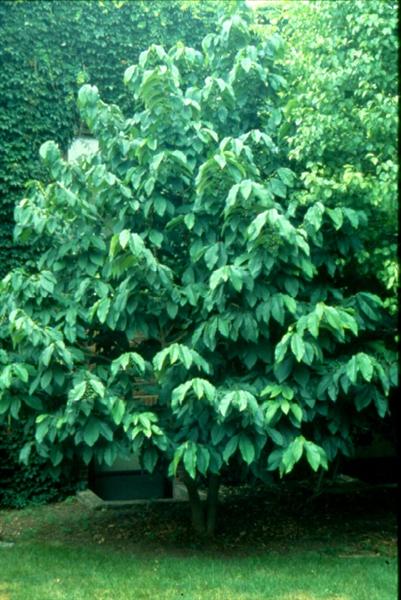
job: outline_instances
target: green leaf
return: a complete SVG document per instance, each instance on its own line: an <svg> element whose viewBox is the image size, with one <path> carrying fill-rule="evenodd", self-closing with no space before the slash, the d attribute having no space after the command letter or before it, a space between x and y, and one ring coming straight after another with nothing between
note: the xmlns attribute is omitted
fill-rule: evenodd
<svg viewBox="0 0 401 600"><path fill-rule="evenodd" d="M197 468L201 474L205 476L207 473L210 461L210 455L209 451L206 447L202 446L198 446L197 451Z"/></svg>
<svg viewBox="0 0 401 600"><path fill-rule="evenodd" d="M219 257L219 244L217 243L213 245L206 251L206 252L204 256L205 261L209 269L212 270L217 262Z"/></svg>
<svg viewBox="0 0 401 600"><path fill-rule="evenodd" d="M302 436L298 436L293 440L284 452L282 456L282 463L280 468L282 473L288 473L292 470L294 466L300 459L302 455L304 446L304 439Z"/></svg>
<svg viewBox="0 0 401 600"><path fill-rule="evenodd" d="M255 449L253 444L249 438L245 434L241 434L239 440L239 447L243 460L249 465L254 461L255 457Z"/></svg>
<svg viewBox="0 0 401 600"><path fill-rule="evenodd" d="M29 378L29 374L27 369L23 365L16 363L12 366L14 371L18 377L22 382L27 383Z"/></svg>
<svg viewBox="0 0 401 600"><path fill-rule="evenodd" d="M357 229L359 225L359 219L358 212L350 208L346 207L347 208L343 208L343 213L347 218L351 224L353 228Z"/></svg>
<svg viewBox="0 0 401 600"><path fill-rule="evenodd" d="M104 452L104 460L106 464L106 465L111 466L113 465L117 457L117 449L116 447L112 445L107 447Z"/></svg>
<svg viewBox="0 0 401 600"><path fill-rule="evenodd" d="M294 362L292 357L290 355L288 358L281 362L274 364L274 373L279 383L284 382L289 376L293 369Z"/></svg>
<svg viewBox="0 0 401 600"><path fill-rule="evenodd" d="M183 458L184 466L187 472L192 479L195 479L196 475L197 453L197 448L195 444L188 442L185 451Z"/></svg>
<svg viewBox="0 0 401 600"><path fill-rule="evenodd" d="M275 351L275 355L274 353L276 363L280 363L284 358L287 352L288 347L290 339L290 334L286 333L281 340L276 346Z"/></svg>
<svg viewBox="0 0 401 600"><path fill-rule="evenodd" d="M179 308L177 304L169 301L169 302L166 303L166 308L168 315L171 319L174 319L177 315L178 311L178 307Z"/></svg>
<svg viewBox="0 0 401 600"><path fill-rule="evenodd" d="M334 308L329 306L325 306L324 311L324 315L325 319L330 326L335 332L340 332L343 328L343 322L340 313Z"/></svg>
<svg viewBox="0 0 401 600"><path fill-rule="evenodd" d="M304 342L302 338L298 333L294 333L291 338L290 347L291 345L291 350L295 357L299 363L302 359L305 353L305 346Z"/></svg>
<svg viewBox="0 0 401 600"><path fill-rule="evenodd" d="M192 366L192 364L193 360L191 352L189 348L184 345L180 345L179 348L179 356L181 361L187 370L188 369Z"/></svg>
<svg viewBox="0 0 401 600"><path fill-rule="evenodd" d="M307 316L307 327L309 331L314 338L318 338L319 332L320 318L314 312Z"/></svg>
<svg viewBox="0 0 401 600"><path fill-rule="evenodd" d="M326 208L327 215L328 214L329 215L333 222L336 230L338 230L342 227L343 223L343 213L341 208L338 207L334 209Z"/></svg>
<svg viewBox="0 0 401 600"><path fill-rule="evenodd" d="M151 196L152 193L154 189L155 185L156 182L154 177L148 177L144 185L144 189L147 195L147 196Z"/></svg>
<svg viewBox="0 0 401 600"><path fill-rule="evenodd" d="M285 317L283 305L283 300L281 295L279 294L275 294L271 299L271 313L273 317L279 324L283 325L284 323L284 317Z"/></svg>
<svg viewBox="0 0 401 600"><path fill-rule="evenodd" d="M228 280L230 272L229 267L225 266L226 267L221 267L212 273L212 274L210 278L210 289L213 290L219 285L222 281L225 282Z"/></svg>
<svg viewBox="0 0 401 600"><path fill-rule="evenodd" d="M43 365L47 367L48 366L49 366L50 361L55 348L54 344L50 344L42 353L40 357L40 359Z"/></svg>
<svg viewBox="0 0 401 600"><path fill-rule="evenodd" d="M356 357L359 369L364 379L369 382L372 380L373 372L373 365L372 361L370 357L364 353L359 353Z"/></svg>
<svg viewBox="0 0 401 600"><path fill-rule="evenodd" d="M39 150L39 154L42 159L47 162L52 163L56 161L61 158L60 151L56 143L52 141L46 141L40 146Z"/></svg>
<svg viewBox="0 0 401 600"><path fill-rule="evenodd" d="M120 235L117 234L113 235L110 241L109 255L110 257L114 257L116 253L119 242L119 236Z"/></svg>
<svg viewBox="0 0 401 600"><path fill-rule="evenodd" d="M250 180L245 180L241 183L240 187L241 193L245 201L248 199L252 191L253 182Z"/></svg>
<svg viewBox="0 0 401 600"><path fill-rule="evenodd" d="M101 323L105 323L106 320L109 312L111 302L109 298L105 297L99 302L97 310L97 315L100 322Z"/></svg>
<svg viewBox="0 0 401 600"><path fill-rule="evenodd" d="M145 361L140 354L139 354L135 352L130 352L129 355L130 362L137 367L137 369L140 374L144 374L146 370L146 366Z"/></svg>
<svg viewBox="0 0 401 600"><path fill-rule="evenodd" d="M120 425L124 416L126 407L124 402L121 398L117 398L114 403L111 410L111 414L115 424Z"/></svg>
<svg viewBox="0 0 401 600"><path fill-rule="evenodd" d="M40 381L42 388L45 389L49 386L52 380L53 374L52 370L48 369L42 374Z"/></svg>
<svg viewBox="0 0 401 600"><path fill-rule="evenodd" d="M286 187L282 181L281 180L281 179L276 178L272 178L269 183L272 191L275 195L281 198L286 198Z"/></svg>
<svg viewBox="0 0 401 600"><path fill-rule="evenodd" d="M223 458L224 462L228 464L229 460L236 450L238 446L239 440L239 436L240 435L236 434L228 441L224 449L223 454Z"/></svg>
<svg viewBox="0 0 401 600"><path fill-rule="evenodd" d="M83 381L75 385L69 393L69 400L73 402L76 402L80 400L83 396L86 390L87 385L86 381Z"/></svg>
<svg viewBox="0 0 401 600"><path fill-rule="evenodd" d="M152 447L146 449L143 454L142 461L144 467L148 472L153 473L154 470L157 463L158 458L158 454L156 449Z"/></svg>
<svg viewBox="0 0 401 600"><path fill-rule="evenodd" d="M265 414L265 418L268 425L272 421L280 407L280 403L277 401L269 401L266 406Z"/></svg>
<svg viewBox="0 0 401 600"><path fill-rule="evenodd" d="M20 451L19 455L19 459L23 464L28 465L29 461L29 458L33 447L33 443L31 442L26 442Z"/></svg>
<svg viewBox="0 0 401 600"><path fill-rule="evenodd" d="M164 235L160 232L152 229L149 233L149 237L150 241L158 247L160 247L163 241Z"/></svg>
<svg viewBox="0 0 401 600"><path fill-rule="evenodd" d="M267 465L267 470L269 471L273 471L279 468L281 463L282 463L283 453L283 449L279 448L281 449L276 449L272 451L269 455Z"/></svg>
<svg viewBox="0 0 401 600"><path fill-rule="evenodd" d="M91 379L90 378L89 383L94 391L102 398L104 397L105 392L105 388L102 382L96 379Z"/></svg>
<svg viewBox="0 0 401 600"><path fill-rule="evenodd" d="M256 240L259 236L262 230L266 223L268 216L268 211L264 211L257 216L252 222L248 228L248 232L249 240L252 241Z"/></svg>
<svg viewBox="0 0 401 600"><path fill-rule="evenodd" d="M284 294L283 293L282 298L282 299L288 311L293 315L296 313L297 308L297 304L295 300L289 296Z"/></svg>
<svg viewBox="0 0 401 600"><path fill-rule="evenodd" d="M94 446L99 437L100 433L100 424L98 420L93 417L91 417L85 426L83 430L83 438L85 443L90 447Z"/></svg>
<svg viewBox="0 0 401 600"><path fill-rule="evenodd" d="M286 186L292 187L294 182L295 177L295 173L289 169L284 167L283 168L279 168L277 169L277 173L279 177L283 182Z"/></svg>
<svg viewBox="0 0 401 600"><path fill-rule="evenodd" d="M228 336L229 338L230 330L230 321L219 316L218 321L218 329L222 336L227 338Z"/></svg>
<svg viewBox="0 0 401 600"><path fill-rule="evenodd" d="M205 395L208 401L211 403L213 402L215 398L216 390L214 386L208 381L204 379L196 378L192 380L193 382L193 386L194 390L198 396L199 399Z"/></svg>
<svg viewBox="0 0 401 600"><path fill-rule="evenodd" d="M307 213L305 215L305 222L310 223L314 228L316 232L321 228L322 224L323 216L325 208L319 201L315 205L308 209Z"/></svg>
<svg viewBox="0 0 401 600"><path fill-rule="evenodd" d="M361 390L355 394L354 401L356 409L359 412L369 406L374 399L374 390L371 388L369 386L367 390L365 386Z"/></svg>
<svg viewBox="0 0 401 600"><path fill-rule="evenodd" d="M351 382L355 384L357 380L358 368L357 360L356 356L353 356L348 362L346 366L346 374Z"/></svg>
<svg viewBox="0 0 401 600"><path fill-rule="evenodd" d="M376 390L374 392L374 403L376 407L378 413L381 418L385 417L388 411L388 399Z"/></svg>
<svg viewBox="0 0 401 600"><path fill-rule="evenodd" d="M282 398L280 402L280 407L282 411L285 415L287 415L290 409L291 405L288 401L288 400Z"/></svg>
<svg viewBox="0 0 401 600"><path fill-rule="evenodd" d="M108 441L113 441L113 432L109 425L105 422L100 422L100 432L103 437Z"/></svg>
<svg viewBox="0 0 401 600"><path fill-rule="evenodd" d="M0 376L0 383L3 388L10 388L12 384L12 370L11 365L8 365L4 367L2 372Z"/></svg>
<svg viewBox="0 0 401 600"><path fill-rule="evenodd" d="M63 458L63 453L60 448L58 448L54 446L50 449L50 459L53 466L57 466L58 465L62 462Z"/></svg>
<svg viewBox="0 0 401 600"><path fill-rule="evenodd" d="M175 450L173 458L169 466L168 474L171 476L175 476L176 474L179 463L181 460L186 448L185 444L182 444Z"/></svg>
<svg viewBox="0 0 401 600"><path fill-rule="evenodd" d="M230 267L229 276L231 282L235 290L239 292L241 291L243 284L243 279L242 272L238 269L234 267Z"/></svg>
<svg viewBox="0 0 401 600"><path fill-rule="evenodd" d="M302 422L303 415L303 411L301 407L299 405L292 403L290 406L290 410L294 416L296 420L300 423Z"/></svg>
<svg viewBox="0 0 401 600"><path fill-rule="evenodd" d="M172 392L172 407L182 404L183 401L189 389L191 389L192 385L192 380L190 380L176 387Z"/></svg>
<svg viewBox="0 0 401 600"><path fill-rule="evenodd" d="M294 390L290 387L286 385L282 385L280 386L280 392L284 398L288 400L292 400L294 397Z"/></svg>
<svg viewBox="0 0 401 600"><path fill-rule="evenodd" d="M89 465L93 457L94 453L91 447L84 447L82 450L82 457L85 465Z"/></svg>
<svg viewBox="0 0 401 600"><path fill-rule="evenodd" d="M39 415L36 420L37 425L36 427L35 436L35 440L40 444L41 444L48 433L50 428L49 420L48 415ZM39 417L43 417L43 420L39 421Z"/></svg>
<svg viewBox="0 0 401 600"><path fill-rule="evenodd" d="M188 229L191 230L192 230L193 227L195 222L195 218L193 213L187 213L184 218L184 222Z"/></svg>
<svg viewBox="0 0 401 600"><path fill-rule="evenodd" d="M218 405L218 409L220 413L223 417L226 417L229 408L234 398L234 392L229 392L224 395L220 400Z"/></svg>
<svg viewBox="0 0 401 600"><path fill-rule="evenodd" d="M293 277L285 277L284 282L284 286L287 292L294 298L298 295L299 290L300 286L299 280Z"/></svg>
<svg viewBox="0 0 401 600"><path fill-rule="evenodd" d="M325 455L324 450L313 443L309 441L305 441L304 446L306 453L306 457L308 462L313 470L316 471L318 470L319 466L327 466L327 457L325 460Z"/></svg>
<svg viewBox="0 0 401 600"><path fill-rule="evenodd" d="M9 409L11 402L11 397L0 391L0 415L6 413Z"/></svg>
<svg viewBox="0 0 401 600"><path fill-rule="evenodd" d="M227 164L227 162L224 156L225 155L220 155L216 154L213 158L220 167L220 169L222 169L223 170Z"/></svg>
<svg viewBox="0 0 401 600"><path fill-rule="evenodd" d="M165 214L167 206L167 202L163 196L156 196L156 198L154 198L153 203L155 211L159 216L163 216ZM188 228L191 229L191 227L188 227L188 224L185 218L191 216L189 215L185 215L187 216L183 219Z"/></svg>
<svg viewBox="0 0 401 600"><path fill-rule="evenodd" d="M129 241L131 235L131 231L126 229L120 232L119 237L118 237L121 248L124 249L127 245Z"/></svg>
<svg viewBox="0 0 401 600"><path fill-rule="evenodd" d="M240 63L243 70L247 73L249 72L252 67L252 60L248 57L244 57L246 58L241 59L241 63Z"/></svg>
<svg viewBox="0 0 401 600"><path fill-rule="evenodd" d="M292 443L292 450L294 461L294 462L298 462L302 456L304 443L305 439L301 436L298 436Z"/></svg>

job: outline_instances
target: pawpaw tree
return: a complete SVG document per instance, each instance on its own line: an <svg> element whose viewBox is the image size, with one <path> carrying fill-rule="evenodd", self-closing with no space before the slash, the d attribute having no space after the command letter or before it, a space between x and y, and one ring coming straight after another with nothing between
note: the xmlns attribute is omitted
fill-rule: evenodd
<svg viewBox="0 0 401 600"><path fill-rule="evenodd" d="M95 86L83 85L77 99L82 118L100 146L97 152L69 163L51 140L43 144L39 153L49 173L47 182L33 181L15 211L17 243L41 246L39 261L10 272L1 282L3 348L0 352L0 414L2 419L19 419L35 429L35 437L21 451L21 459L27 461L32 448L56 467L77 455L87 464L94 460L112 465L117 456L136 452L146 470L165 469L170 476L180 475L188 488L194 528L201 534L214 532L220 476L228 465L237 464L260 479L272 474L286 475L302 460L314 471L325 468L340 453L351 453L353 432L375 413L386 416L389 388L396 383L394 356L381 344L379 330L383 315L381 298L363 290L350 294L342 273L353 253L360 251L360 235L367 217L363 211L325 205L325 198L299 201L292 193L296 179L279 150L276 132L282 116L280 95L285 83L276 62L283 48L278 35L258 39L244 18L236 14L221 23L220 32L206 36L200 52L178 43L168 51L155 44L141 54L138 64L128 68L123 79L132 98L133 114L124 115L118 106L103 103ZM199 486L208 487L208 502L200 501Z"/></svg>

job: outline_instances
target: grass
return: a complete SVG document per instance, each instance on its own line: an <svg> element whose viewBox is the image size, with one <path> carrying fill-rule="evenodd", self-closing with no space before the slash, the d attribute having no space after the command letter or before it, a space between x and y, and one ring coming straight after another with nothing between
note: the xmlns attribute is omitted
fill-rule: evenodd
<svg viewBox="0 0 401 600"><path fill-rule="evenodd" d="M195 600L199 599L222 600L268 599L285 600L395 600L396 594L395 560L382 557L363 557L347 559L310 553L279 555L266 552L258 557L223 557L204 556L197 554L185 556L158 555L154 557L96 548L71 548L49 544L25 543L3 552L0 596L1 600L55 600L59 599L78 600L122 600L131 599Z"/></svg>
<svg viewBox="0 0 401 600"><path fill-rule="evenodd" d="M4 539L16 541L13 547L0 548L0 600L146 600L393 600L397 597L396 532L393 502L381 495L375 498L320 498L316 503L302 503L302 495L293 494L285 497L267 499L263 495L251 498L236 497L225 501L219 535L213 543L201 544L194 540L186 524L187 506L147 505L124 511L91 511L75 501L17 511L0 511L0 533Z"/></svg>

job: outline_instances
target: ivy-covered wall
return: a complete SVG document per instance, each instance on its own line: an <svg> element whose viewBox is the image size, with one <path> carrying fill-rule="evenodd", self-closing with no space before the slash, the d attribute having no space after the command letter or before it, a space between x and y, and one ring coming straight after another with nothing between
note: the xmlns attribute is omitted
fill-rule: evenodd
<svg viewBox="0 0 401 600"><path fill-rule="evenodd" d="M18 247L13 242L13 211L16 201L22 197L24 188L28 180L39 176L38 150L41 144L49 138L54 139L65 149L80 127L76 109L76 95L80 85L88 81L97 85L105 102L115 102L124 107L131 100L125 94L122 83L124 70L138 59L138 54L153 42L169 47L179 39L191 46L198 47L205 33L214 30L219 10L235 4L235 0L133 0L129 1L95 0L3 0L0 5L0 278L15 265L29 257L29 249Z"/></svg>

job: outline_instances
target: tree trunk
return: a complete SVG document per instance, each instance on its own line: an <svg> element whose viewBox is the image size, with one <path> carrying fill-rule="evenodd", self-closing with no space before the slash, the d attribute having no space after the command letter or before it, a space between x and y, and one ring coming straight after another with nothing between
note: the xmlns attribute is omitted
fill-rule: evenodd
<svg viewBox="0 0 401 600"><path fill-rule="evenodd" d="M206 528L206 535L209 537L213 537L215 532L217 514L218 500L218 495L220 484L220 476L212 473L209 477L208 488L207 505Z"/></svg>
<svg viewBox="0 0 401 600"><path fill-rule="evenodd" d="M187 489L188 493L189 500L191 512L192 526L195 532L203 536L206 530L205 513L204 507L200 498L198 490L198 486L194 480L190 478L188 474L184 473L183 476L183 481Z"/></svg>
<svg viewBox="0 0 401 600"><path fill-rule="evenodd" d="M218 499L218 495L220 484L220 475L210 474L208 482L208 491L206 503L202 502L199 495L198 485L185 471L182 475L184 484L187 488L191 512L192 527L197 534L203 537L213 537L215 532L217 513Z"/></svg>

